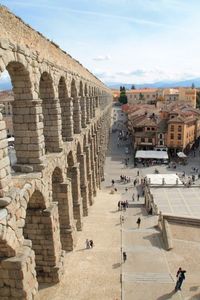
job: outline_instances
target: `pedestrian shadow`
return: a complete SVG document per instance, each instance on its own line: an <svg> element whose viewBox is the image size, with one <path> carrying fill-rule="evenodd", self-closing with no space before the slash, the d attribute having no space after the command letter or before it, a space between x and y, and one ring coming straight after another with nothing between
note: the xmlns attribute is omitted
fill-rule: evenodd
<svg viewBox="0 0 200 300"><path fill-rule="evenodd" d="M117 223L117 224L114 225L117 226L121 225L121 223Z"/></svg>
<svg viewBox="0 0 200 300"><path fill-rule="evenodd" d="M119 268L121 265L121 263L116 263L112 265L112 268L115 269Z"/></svg>
<svg viewBox="0 0 200 300"><path fill-rule="evenodd" d="M90 250L90 248L82 248L75 251L78 252L82 252L80 251Z"/></svg>
<svg viewBox="0 0 200 300"><path fill-rule="evenodd" d="M111 213L116 213L121 211L117 210L119 209L112 211L108 211Z"/></svg>
<svg viewBox="0 0 200 300"><path fill-rule="evenodd" d="M167 300L171 299L171 297L177 292L174 290L169 293L163 295L157 298L156 300Z"/></svg>

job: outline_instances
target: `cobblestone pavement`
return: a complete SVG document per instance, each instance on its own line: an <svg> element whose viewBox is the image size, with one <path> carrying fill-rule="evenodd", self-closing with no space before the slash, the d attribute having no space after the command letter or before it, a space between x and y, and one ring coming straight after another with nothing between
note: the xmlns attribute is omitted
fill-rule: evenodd
<svg viewBox="0 0 200 300"><path fill-rule="evenodd" d="M40 294L41 300L98 300L102 299L109 300L120 300L120 233L119 214L116 210L116 204L120 195L110 195L105 190L98 192L98 196L95 200L95 204L90 209L89 216L84 218L84 224L83 231L78 233L78 242L74 251L67 254L65 262L65 274L60 284L40 290ZM86 249L85 242L87 238L93 240L95 245L93 249Z"/></svg>

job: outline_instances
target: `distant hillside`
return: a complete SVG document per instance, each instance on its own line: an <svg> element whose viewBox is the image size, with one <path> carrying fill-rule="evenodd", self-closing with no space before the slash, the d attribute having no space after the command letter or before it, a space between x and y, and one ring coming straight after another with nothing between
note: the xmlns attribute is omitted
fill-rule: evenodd
<svg viewBox="0 0 200 300"><path fill-rule="evenodd" d="M195 78L193 79L182 81L162 81L153 83L139 84L135 84L133 83L136 89L145 88L163 88L186 87L191 87L194 82L196 88L200 87L200 78ZM133 84L129 84L117 82L116 83L112 82L107 82L105 83L109 88L119 89L120 86L125 86L126 89L130 89L132 85Z"/></svg>

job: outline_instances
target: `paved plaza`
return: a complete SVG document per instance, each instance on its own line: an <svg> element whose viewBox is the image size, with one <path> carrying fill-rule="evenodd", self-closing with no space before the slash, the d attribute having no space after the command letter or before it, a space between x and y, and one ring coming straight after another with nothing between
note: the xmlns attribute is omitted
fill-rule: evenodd
<svg viewBox="0 0 200 300"><path fill-rule="evenodd" d="M172 225L173 242L174 248L170 251L165 251L161 234L157 226L157 216L148 216L145 209L143 196L137 202L138 187L133 187L133 181L139 169L140 178L154 171L154 167L144 168L134 168L130 157L130 163L128 167L123 166L126 155L124 149L127 145L116 147L117 134L112 134L105 167L105 180L102 185L102 190L98 192L94 205L90 209L89 216L84 218L84 227L82 232L78 232L78 241L76 249L67 255L65 265L65 275L59 285L39 290L42 300L111 300L162 300L173 299L196 300L200 299L200 285L199 281L200 275L199 267L200 255L200 241L198 229L176 225ZM176 271L181 266L187 270L186 278L181 291L175 293L174 289L176 281ZM118 200L128 200L129 208L122 212L117 209ZM93 239L95 245L93 249L85 250L85 238ZM120 174L132 177L130 183L120 183ZM164 166L158 166L160 173L173 172ZM111 194L112 187L110 182L114 179L117 192ZM123 263L121 254L124 250L127 255L127 261ZM142 224L138 230L136 221L139 216ZM197 191L198 188L185 189L187 193ZM184 166L177 166L177 172L183 172ZM133 192L135 196L135 202L131 201ZM121 225L120 218L123 214L124 221ZM186 166L189 175L191 166Z"/></svg>
<svg viewBox="0 0 200 300"><path fill-rule="evenodd" d="M168 213L177 215L186 216L200 217L200 191L199 187L188 188L184 187L172 188L164 188L160 187L162 188L152 188L150 189L152 194L154 198L154 201L157 205L159 209L163 213Z"/></svg>

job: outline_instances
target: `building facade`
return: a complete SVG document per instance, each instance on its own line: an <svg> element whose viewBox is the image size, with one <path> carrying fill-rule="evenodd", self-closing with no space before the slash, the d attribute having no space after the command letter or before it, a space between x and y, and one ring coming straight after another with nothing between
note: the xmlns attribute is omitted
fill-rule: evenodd
<svg viewBox="0 0 200 300"><path fill-rule="evenodd" d="M145 104L143 103L154 104L158 99L162 99L164 95L164 93L162 89L155 89L151 88L153 89L140 89L130 90L126 91L127 98L128 102L128 104L139 104L137 103Z"/></svg>

